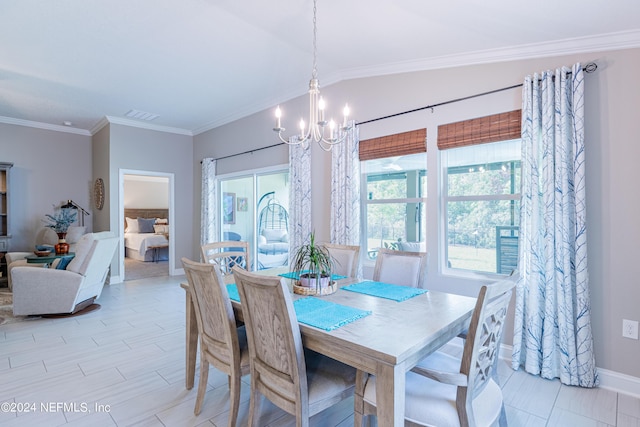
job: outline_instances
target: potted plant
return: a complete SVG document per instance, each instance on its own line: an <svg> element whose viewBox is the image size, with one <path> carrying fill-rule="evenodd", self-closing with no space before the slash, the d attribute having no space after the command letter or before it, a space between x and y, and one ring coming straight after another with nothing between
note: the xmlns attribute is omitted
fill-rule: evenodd
<svg viewBox="0 0 640 427"><path fill-rule="evenodd" d="M304 244L297 248L292 258L292 262L290 268L291 272L298 273L298 281L301 286L308 288L315 288L317 293L321 293L321 289L328 287L331 283L331 274L333 262L329 252L322 246L315 245L315 232L310 233L310 239L308 244Z"/></svg>
<svg viewBox="0 0 640 427"><path fill-rule="evenodd" d="M66 242L66 234L70 225L76 221L77 217L77 210L70 208L58 208L53 215L49 214L45 214L45 219L46 227L53 229L58 234L58 244L55 245L55 250L57 255L68 253L69 246Z"/></svg>

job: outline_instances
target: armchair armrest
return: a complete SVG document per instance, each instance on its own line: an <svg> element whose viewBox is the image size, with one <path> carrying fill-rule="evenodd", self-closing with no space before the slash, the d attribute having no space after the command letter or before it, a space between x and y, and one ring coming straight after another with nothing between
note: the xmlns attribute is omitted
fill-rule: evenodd
<svg viewBox="0 0 640 427"><path fill-rule="evenodd" d="M5 257L7 266L11 264L13 262L24 259L26 256L31 255L34 253L32 252L9 252L5 254Z"/></svg>
<svg viewBox="0 0 640 427"><path fill-rule="evenodd" d="M68 271L45 268L36 268L19 266L12 269L13 295L13 309L14 315L24 315L58 313L67 313L72 311L84 279L82 275Z"/></svg>

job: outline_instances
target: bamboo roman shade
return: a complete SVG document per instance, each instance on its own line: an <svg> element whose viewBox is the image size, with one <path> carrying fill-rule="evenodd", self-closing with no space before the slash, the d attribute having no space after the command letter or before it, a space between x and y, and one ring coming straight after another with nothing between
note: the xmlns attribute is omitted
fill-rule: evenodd
<svg viewBox="0 0 640 427"><path fill-rule="evenodd" d="M412 131L406 132L375 138L360 141L359 150L359 157L361 161L397 156L426 152L426 129L420 129Z"/></svg>
<svg viewBox="0 0 640 427"><path fill-rule="evenodd" d="M443 150L471 145L515 139L521 138L521 109L509 112L503 113L438 126L438 139L437 144L439 150Z"/></svg>

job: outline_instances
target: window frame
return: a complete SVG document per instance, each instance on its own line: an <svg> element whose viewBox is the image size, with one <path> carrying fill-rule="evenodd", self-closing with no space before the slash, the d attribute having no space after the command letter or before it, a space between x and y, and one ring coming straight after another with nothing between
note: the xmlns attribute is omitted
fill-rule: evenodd
<svg viewBox="0 0 640 427"><path fill-rule="evenodd" d="M418 153L399 155L395 155L382 158L387 159L394 157L403 157L409 155L423 154L426 158L422 169L417 169L398 171L398 174L403 173L406 175L404 179L408 183L410 178L407 172L414 171L418 172L414 178L417 182L416 185L417 194L425 194L425 197L412 197L381 199L369 199L368 194L368 178L369 174L366 170L366 162L376 159L361 160L361 239L360 246L364 249L362 257L363 265L370 267L375 264L375 259L370 259L368 255L368 221L367 214L369 205L400 204L414 204L418 206L422 205L419 215L426 215L427 207L428 184L422 186L421 179L423 176L427 178L428 183L428 156L426 151ZM427 237L427 225L425 216L425 222L418 229L419 238L421 235L426 243ZM371 172L370 175L384 175L384 173L378 172ZM405 234L408 229L406 219L405 220ZM392 176L392 173L387 174Z"/></svg>
<svg viewBox="0 0 640 427"><path fill-rule="evenodd" d="M497 194L453 196L448 196L448 152L454 149L463 148L468 148L477 145L491 144L509 141L509 139L485 143L471 144L444 150L439 150L439 166L440 170L439 195L439 201L440 205L438 214L441 219L439 226L439 238L438 245L439 259L438 264L442 275L462 278L477 279L485 279L498 280L504 278L505 274L482 271L461 269L449 266L448 259L448 202L455 202L478 201L484 202L497 201L520 201L521 197L521 188L517 193L509 194Z"/></svg>

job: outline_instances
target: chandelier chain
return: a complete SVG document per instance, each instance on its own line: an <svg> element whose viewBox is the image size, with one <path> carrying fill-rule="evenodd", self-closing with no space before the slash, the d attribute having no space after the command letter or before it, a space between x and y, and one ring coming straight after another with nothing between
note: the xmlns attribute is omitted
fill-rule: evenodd
<svg viewBox="0 0 640 427"><path fill-rule="evenodd" d="M317 8L316 6L317 0L314 0L313 11L313 59L312 78L317 79L317 22L316 20Z"/></svg>

